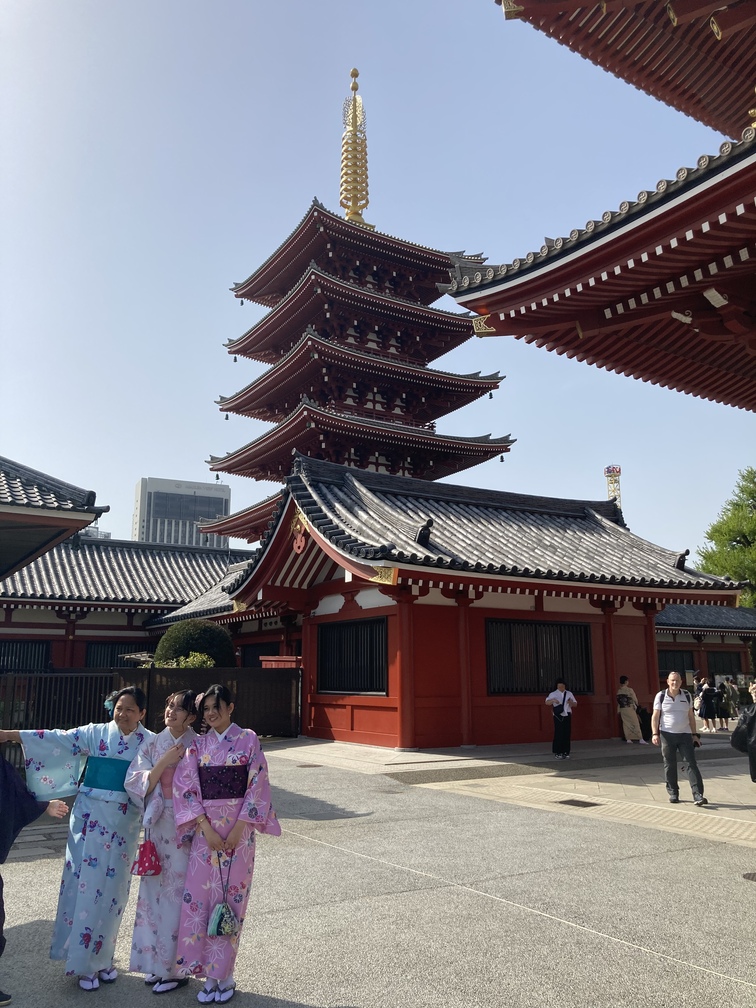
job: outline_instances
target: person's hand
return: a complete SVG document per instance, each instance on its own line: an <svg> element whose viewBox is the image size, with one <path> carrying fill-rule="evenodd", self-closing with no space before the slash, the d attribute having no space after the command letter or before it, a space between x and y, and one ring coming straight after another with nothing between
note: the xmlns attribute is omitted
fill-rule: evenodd
<svg viewBox="0 0 756 1008"><path fill-rule="evenodd" d="M59 819L65 818L69 813L68 805L64 801L57 799L49 800L45 813L52 818Z"/></svg>
<svg viewBox="0 0 756 1008"><path fill-rule="evenodd" d="M225 849L228 851L235 849L241 841L246 824L243 820L238 820L232 828L225 841Z"/></svg>
<svg viewBox="0 0 756 1008"><path fill-rule="evenodd" d="M176 766L184 756L186 749L183 743L180 742L169 748L159 761L164 769Z"/></svg>
<svg viewBox="0 0 756 1008"><path fill-rule="evenodd" d="M653 745L658 746L660 745L660 739L658 734L654 734L651 740Z"/></svg>
<svg viewBox="0 0 756 1008"><path fill-rule="evenodd" d="M210 850L219 852L226 849L227 842L213 829L208 820L203 820L200 826L203 836L207 845Z"/></svg>

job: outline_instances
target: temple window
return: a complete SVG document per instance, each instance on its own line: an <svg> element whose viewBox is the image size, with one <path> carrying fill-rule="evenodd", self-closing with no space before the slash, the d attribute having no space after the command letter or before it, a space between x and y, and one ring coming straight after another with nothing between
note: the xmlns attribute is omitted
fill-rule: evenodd
<svg viewBox="0 0 756 1008"><path fill-rule="evenodd" d="M387 622L385 618L320 624L317 629L318 640L317 649L317 692L356 694L360 693L387 694L388 672Z"/></svg>
<svg viewBox="0 0 756 1008"><path fill-rule="evenodd" d="M547 693L553 689L556 681L562 679L573 692L592 693L591 627L587 624L542 622L489 619L486 623L486 643L488 690L489 695L512 694Z"/></svg>

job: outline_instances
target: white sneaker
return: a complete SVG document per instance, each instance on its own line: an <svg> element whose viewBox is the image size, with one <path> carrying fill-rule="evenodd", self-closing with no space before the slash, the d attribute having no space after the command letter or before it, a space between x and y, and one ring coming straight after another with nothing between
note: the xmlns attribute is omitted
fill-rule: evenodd
<svg viewBox="0 0 756 1008"><path fill-rule="evenodd" d="M642 745L648 745L649 743L647 741L642 739L639 744Z"/></svg>

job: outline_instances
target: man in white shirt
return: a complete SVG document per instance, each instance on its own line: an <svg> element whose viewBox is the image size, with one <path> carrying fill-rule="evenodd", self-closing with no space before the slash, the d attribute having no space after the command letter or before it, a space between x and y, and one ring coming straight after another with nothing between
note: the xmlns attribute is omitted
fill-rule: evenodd
<svg viewBox="0 0 756 1008"><path fill-rule="evenodd" d="M680 673L672 672L667 677L668 688L658 693L655 698L652 719L652 744L661 746L664 763L666 789L671 803L679 802L677 759L678 752L686 768L695 806L704 806L709 802L704 796L704 786L695 755L695 747L700 746L700 739L696 726L692 699L688 691L683 689Z"/></svg>

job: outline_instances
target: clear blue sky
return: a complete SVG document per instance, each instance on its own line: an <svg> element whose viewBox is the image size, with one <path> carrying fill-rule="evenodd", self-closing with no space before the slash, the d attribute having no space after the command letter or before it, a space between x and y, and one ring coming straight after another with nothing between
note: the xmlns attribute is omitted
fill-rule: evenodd
<svg viewBox="0 0 756 1008"><path fill-rule="evenodd" d="M293 229L314 196L337 211L342 107L356 65L367 114L371 202L365 218L383 231L441 249L485 253L493 263L508 261L594 218L718 148L722 138L649 98L516 21L505 22L493 0L281 0L276 4L247 0L5 0L0 10L2 122L0 273L2 454L94 491L112 509L100 525L117 537L130 538L134 486L141 476L208 481L207 457L236 449L268 429L263 423L219 414L214 400L238 391L264 369L251 361L234 364L223 348L264 313L251 304L240 307L227 288L253 271ZM753 463L755 416L606 373L507 338L472 341L435 365L456 372L500 370L508 376L497 394L444 419L438 429L454 434L510 434L518 440L504 463L490 462L455 477L453 482L555 496L603 498L605 464L621 464L624 513L633 532L670 548L695 550L734 486L738 469ZM267 496L276 487L230 476L233 511Z"/></svg>

